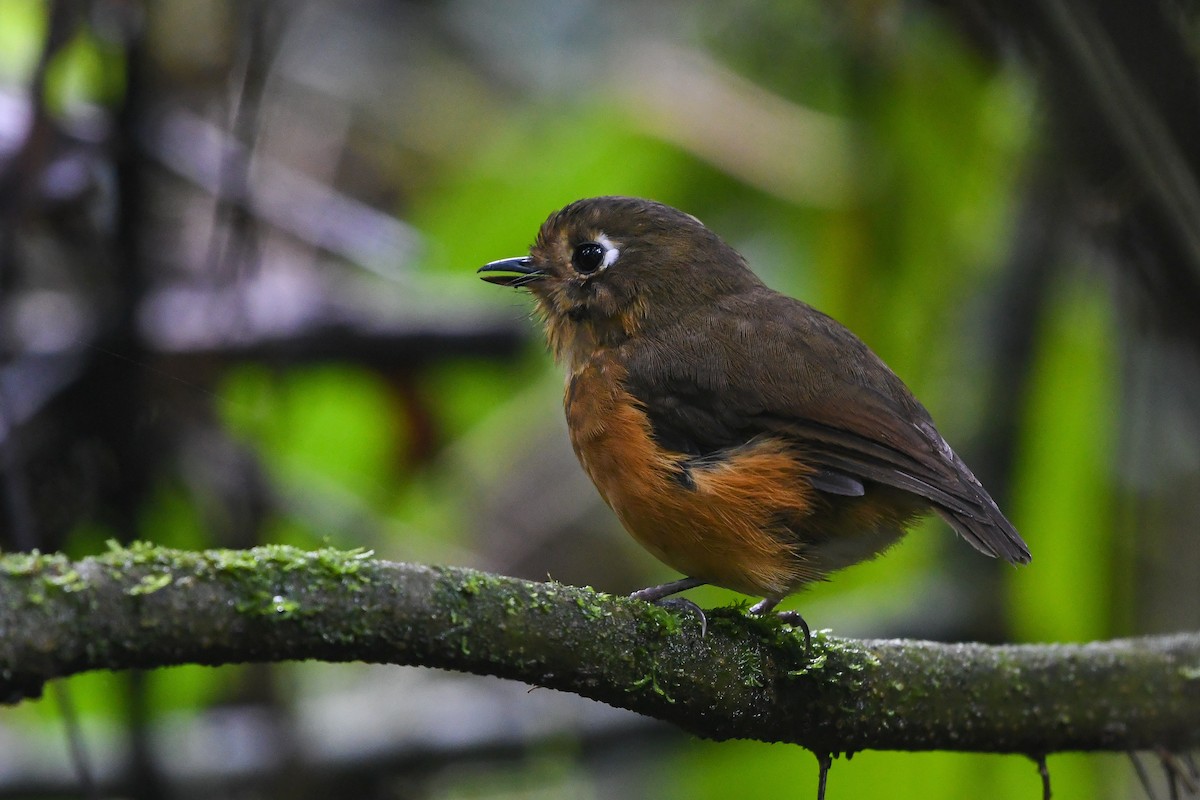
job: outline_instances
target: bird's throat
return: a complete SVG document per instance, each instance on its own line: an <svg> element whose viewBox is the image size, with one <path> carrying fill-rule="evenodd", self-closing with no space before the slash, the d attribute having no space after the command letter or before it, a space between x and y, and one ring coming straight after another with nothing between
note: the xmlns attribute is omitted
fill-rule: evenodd
<svg viewBox="0 0 1200 800"><path fill-rule="evenodd" d="M586 361L601 345L601 337L590 320L584 319L576 320L564 315L545 315L545 334L551 351L556 361L570 374Z"/></svg>
<svg viewBox="0 0 1200 800"><path fill-rule="evenodd" d="M566 369L569 374L577 369L599 350L619 347L638 331L638 318L632 314L619 314L613 317L598 317L583 313L553 313L542 307L541 310L547 341L556 361Z"/></svg>

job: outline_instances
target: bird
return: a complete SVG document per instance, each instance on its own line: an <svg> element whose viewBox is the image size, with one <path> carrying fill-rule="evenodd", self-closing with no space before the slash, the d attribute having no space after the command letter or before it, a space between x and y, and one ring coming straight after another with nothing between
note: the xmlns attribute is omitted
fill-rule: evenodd
<svg viewBox="0 0 1200 800"><path fill-rule="evenodd" d="M1029 548L976 477L937 430L929 413L897 375L857 336L826 313L766 286L739 253L695 217L665 204L634 197L606 196L577 200L548 216L527 255L493 261L477 270L484 281L532 293L550 350L566 374L564 406L571 443L583 469L628 533L653 555L685 577L634 592L632 598L661 603L685 590L709 583L758 598L749 613L766 616L786 597L842 568L873 558L893 546L918 519L933 511L978 552L1019 565L1031 561ZM810 628L797 611L783 614L802 627L807 644Z"/></svg>

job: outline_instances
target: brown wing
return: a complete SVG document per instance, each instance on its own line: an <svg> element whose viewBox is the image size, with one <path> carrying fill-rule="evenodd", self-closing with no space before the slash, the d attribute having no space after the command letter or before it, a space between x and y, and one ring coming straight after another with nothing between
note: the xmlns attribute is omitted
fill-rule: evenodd
<svg viewBox="0 0 1200 800"><path fill-rule="evenodd" d="M764 435L788 437L819 469L812 485L830 494L861 494L863 480L895 487L927 499L960 535L981 552L1021 564L1031 560L1025 543L969 469L937 432L929 415L898 377L849 330L809 306L765 288L722 300L719 312L681 321L669 329L643 336L627 348L628 388L645 406L658 441L674 451L710 457Z"/></svg>

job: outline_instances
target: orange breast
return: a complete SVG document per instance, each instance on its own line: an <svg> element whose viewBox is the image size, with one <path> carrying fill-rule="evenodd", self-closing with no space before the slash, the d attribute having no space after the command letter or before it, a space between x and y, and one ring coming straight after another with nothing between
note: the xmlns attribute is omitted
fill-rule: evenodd
<svg viewBox="0 0 1200 800"><path fill-rule="evenodd" d="M684 471L685 456L664 451L653 439L648 418L638 402L623 387L625 371L611 356L602 354L586 362L569 380L565 405L572 442L581 464L626 529L653 555L685 575L755 596L780 596L822 575L824 571L798 551L796 539L781 527L781 519L800 520L812 514L813 492L806 478L812 470L796 459L778 439L762 438L734 451L718 462Z"/></svg>

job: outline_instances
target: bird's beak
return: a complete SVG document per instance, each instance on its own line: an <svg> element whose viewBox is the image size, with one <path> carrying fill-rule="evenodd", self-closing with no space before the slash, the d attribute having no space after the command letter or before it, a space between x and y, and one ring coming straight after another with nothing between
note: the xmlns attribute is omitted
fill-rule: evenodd
<svg viewBox="0 0 1200 800"><path fill-rule="evenodd" d="M533 266L531 257L526 256L493 261L478 269L476 273L513 273L511 274L491 274L481 275L481 279L490 283L506 286L523 286L547 276L545 272Z"/></svg>

